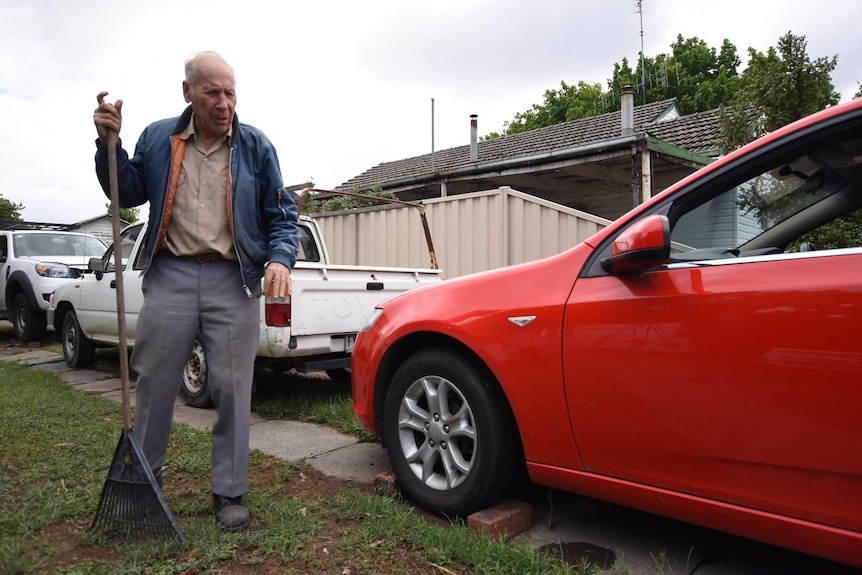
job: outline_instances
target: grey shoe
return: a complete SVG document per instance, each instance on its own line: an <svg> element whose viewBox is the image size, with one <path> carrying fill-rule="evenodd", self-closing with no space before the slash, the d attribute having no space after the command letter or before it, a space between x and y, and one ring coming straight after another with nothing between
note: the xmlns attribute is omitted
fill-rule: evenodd
<svg viewBox="0 0 862 575"><path fill-rule="evenodd" d="M229 497L213 494L214 509L217 520L224 531L233 532L243 531L249 527L251 519L249 508L243 501L241 496L233 497Z"/></svg>

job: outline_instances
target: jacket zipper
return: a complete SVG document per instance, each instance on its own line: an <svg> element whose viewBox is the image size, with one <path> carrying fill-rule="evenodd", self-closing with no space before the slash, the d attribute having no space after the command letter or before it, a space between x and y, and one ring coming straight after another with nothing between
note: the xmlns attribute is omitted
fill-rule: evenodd
<svg viewBox="0 0 862 575"><path fill-rule="evenodd" d="M228 217L229 229L237 258L242 286L248 298L253 297L253 294L245 281L243 270L243 262L236 241L236 234L234 233L233 212L233 181L235 181L234 166L235 144L232 144L230 148L229 166L226 198L229 203L228 207Z"/></svg>

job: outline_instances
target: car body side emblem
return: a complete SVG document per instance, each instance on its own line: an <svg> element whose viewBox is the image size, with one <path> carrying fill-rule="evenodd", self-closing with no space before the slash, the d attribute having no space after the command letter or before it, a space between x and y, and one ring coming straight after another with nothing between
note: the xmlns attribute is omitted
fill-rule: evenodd
<svg viewBox="0 0 862 575"><path fill-rule="evenodd" d="M530 316L519 316L509 317L507 320L520 327L523 327L530 323L537 318L534 314Z"/></svg>

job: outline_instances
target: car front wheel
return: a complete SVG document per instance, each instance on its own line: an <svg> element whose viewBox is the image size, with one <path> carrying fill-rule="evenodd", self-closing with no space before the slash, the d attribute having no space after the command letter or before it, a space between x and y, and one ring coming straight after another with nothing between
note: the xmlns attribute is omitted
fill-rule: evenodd
<svg viewBox="0 0 862 575"><path fill-rule="evenodd" d="M83 333L76 315L75 311L68 311L65 315L63 319L60 337L65 360L68 366L74 368L86 367L93 362L95 351L95 344Z"/></svg>
<svg viewBox="0 0 862 575"><path fill-rule="evenodd" d="M196 338L192 353L183 371L182 382L180 394L188 405L200 408L208 408L213 406L207 379L208 372L206 355L200 338Z"/></svg>
<svg viewBox="0 0 862 575"><path fill-rule="evenodd" d="M465 354L444 350L425 350L408 358L397 370L385 401L382 430L383 438L400 487L404 494L422 507L446 515L465 516L495 503L506 497L524 476L523 452L513 417L505 396L491 373L477 360Z"/></svg>
<svg viewBox="0 0 862 575"><path fill-rule="evenodd" d="M45 337L47 326L46 314L40 310L35 311L28 307L26 298L23 293L19 293L15 297L13 301L12 319L16 338L22 342L40 341Z"/></svg>

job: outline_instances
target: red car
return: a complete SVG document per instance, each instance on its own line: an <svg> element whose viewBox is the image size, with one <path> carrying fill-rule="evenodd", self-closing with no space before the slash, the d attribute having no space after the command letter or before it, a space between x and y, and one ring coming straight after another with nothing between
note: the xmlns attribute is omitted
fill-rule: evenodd
<svg viewBox="0 0 862 575"><path fill-rule="evenodd" d="M862 98L793 123L697 171L568 251L543 260L454 279L398 296L380 305L356 341L352 363L354 411L364 428L381 436L403 493L422 506L449 515L466 515L507 497L526 471L534 483L621 504L862 567Z"/></svg>

